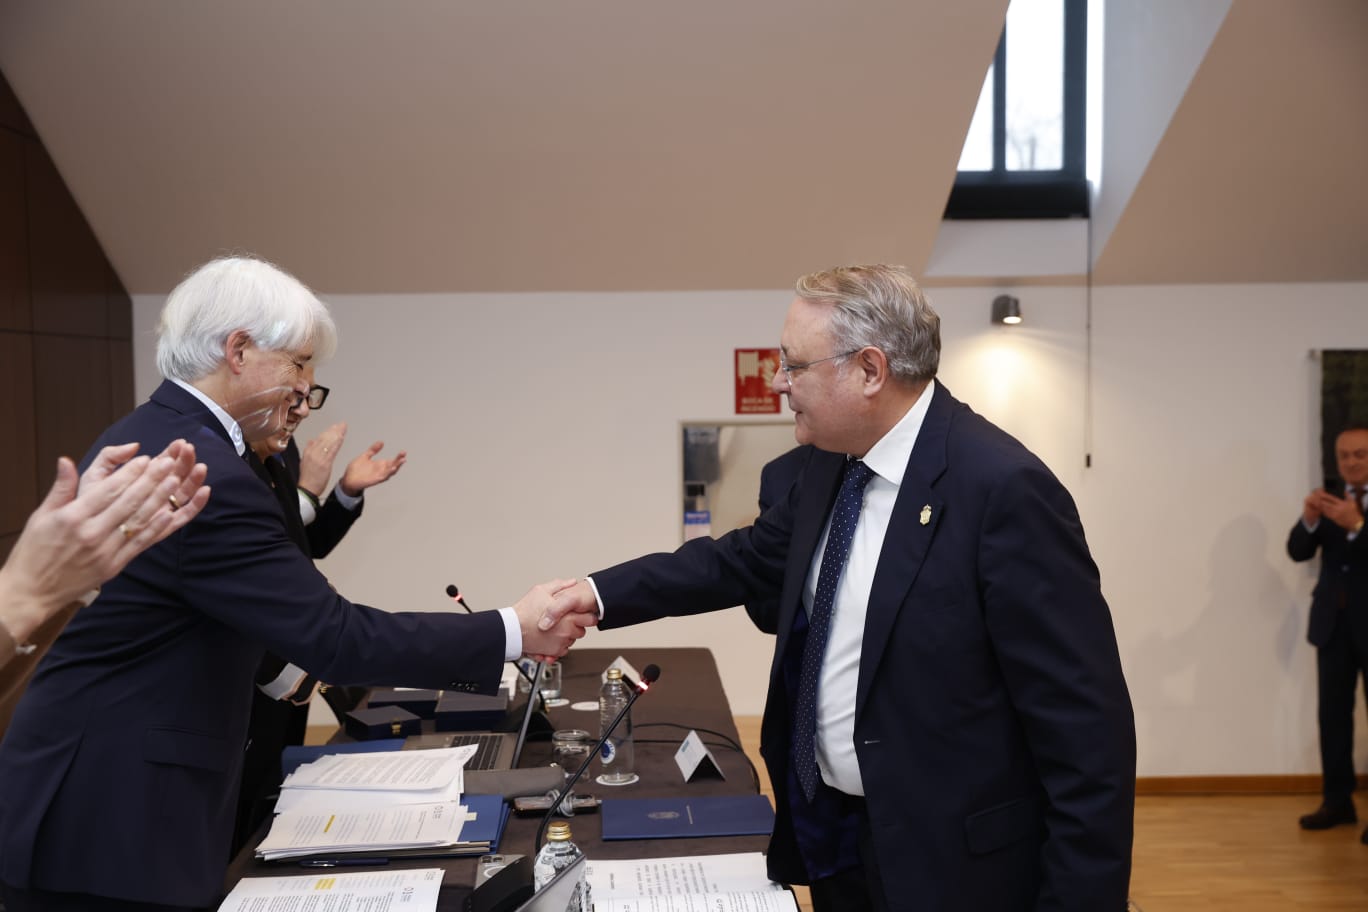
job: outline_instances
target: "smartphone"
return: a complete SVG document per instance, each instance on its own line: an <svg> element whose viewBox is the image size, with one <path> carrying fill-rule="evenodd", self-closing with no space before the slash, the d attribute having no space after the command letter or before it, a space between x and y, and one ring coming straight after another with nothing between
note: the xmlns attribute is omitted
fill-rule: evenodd
<svg viewBox="0 0 1368 912"><path fill-rule="evenodd" d="M1341 498L1345 496L1345 488L1343 480L1334 476L1327 476L1324 478L1323 489L1328 493Z"/></svg>
<svg viewBox="0 0 1368 912"><path fill-rule="evenodd" d="M552 796L520 796L513 799L513 808L515 813L521 815L543 813L551 808ZM601 805L600 799L588 795L576 794L571 797L571 806L575 812L591 812L597 810Z"/></svg>

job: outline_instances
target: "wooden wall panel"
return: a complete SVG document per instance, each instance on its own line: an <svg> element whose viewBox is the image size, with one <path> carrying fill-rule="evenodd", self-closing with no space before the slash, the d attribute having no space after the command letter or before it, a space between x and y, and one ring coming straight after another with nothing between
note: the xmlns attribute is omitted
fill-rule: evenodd
<svg viewBox="0 0 1368 912"><path fill-rule="evenodd" d="M32 337L27 334L0 332L0 388L5 392L0 397L0 441L6 441L0 448L0 535L19 531L28 515L37 504L37 476L34 447L35 427Z"/></svg>
<svg viewBox="0 0 1368 912"><path fill-rule="evenodd" d="M0 74L0 560L6 555L31 511L51 483L58 454L79 459L111 421L131 410L133 394L131 301L6 81Z"/></svg>
<svg viewBox="0 0 1368 912"><path fill-rule="evenodd" d="M136 405L133 361L131 343L123 340L109 340L108 346L110 362L110 371L109 382L111 419L116 420L134 409Z"/></svg>
<svg viewBox="0 0 1368 912"><path fill-rule="evenodd" d="M107 297L108 265L98 242L45 150L35 142L25 141L25 158L34 332L104 337L109 335Z"/></svg>
<svg viewBox="0 0 1368 912"><path fill-rule="evenodd" d="M113 420L109 389L110 357L108 340L61 336L34 335L34 398L39 489L44 491L52 483L56 458L66 455L79 462L98 436Z"/></svg>
<svg viewBox="0 0 1368 912"><path fill-rule="evenodd" d="M31 123L6 79L0 73L0 127L9 129L30 137L36 135Z"/></svg>
<svg viewBox="0 0 1368 912"><path fill-rule="evenodd" d="M105 284L107 307L107 318L108 336L113 339L131 340L133 319L131 298L124 289L116 273L106 260L105 267Z"/></svg>
<svg viewBox="0 0 1368 912"><path fill-rule="evenodd" d="M0 329L29 331L32 325L28 276L28 252L24 179L23 147L25 139L0 129Z"/></svg>

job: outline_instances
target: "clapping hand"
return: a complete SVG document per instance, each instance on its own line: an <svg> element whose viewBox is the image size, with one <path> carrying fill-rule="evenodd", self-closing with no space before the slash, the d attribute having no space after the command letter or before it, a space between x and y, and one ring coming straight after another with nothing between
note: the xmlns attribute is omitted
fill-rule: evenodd
<svg viewBox="0 0 1368 912"><path fill-rule="evenodd" d="M406 462L406 451L401 451L392 459L380 459L376 457L384 445L383 441L377 441L370 446L367 451L354 459L349 463L339 484L344 493L354 497L359 496L368 488L384 482L395 475Z"/></svg>
<svg viewBox="0 0 1368 912"><path fill-rule="evenodd" d="M329 427L305 446L301 452L299 481L298 486L313 495L317 499L321 499L327 491L336 458L345 439L347 427L345 422L339 422Z"/></svg>

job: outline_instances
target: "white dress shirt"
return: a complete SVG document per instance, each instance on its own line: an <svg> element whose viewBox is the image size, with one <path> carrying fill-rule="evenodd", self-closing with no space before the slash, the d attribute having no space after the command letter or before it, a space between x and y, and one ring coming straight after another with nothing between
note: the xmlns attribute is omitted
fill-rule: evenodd
<svg viewBox="0 0 1368 912"><path fill-rule="evenodd" d="M821 777L830 786L851 795L865 794L854 744L854 718L864 627L872 584L900 484L935 389L933 380L901 420L871 448L862 460L875 474L865 488L863 505L844 571L837 586L827 645L818 688L816 756ZM804 607L810 616L830 523L830 518L817 546L802 595Z"/></svg>

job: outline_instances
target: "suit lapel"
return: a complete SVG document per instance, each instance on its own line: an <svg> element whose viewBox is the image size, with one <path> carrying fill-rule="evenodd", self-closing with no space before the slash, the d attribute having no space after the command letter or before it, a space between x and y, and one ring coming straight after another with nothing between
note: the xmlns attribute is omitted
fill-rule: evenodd
<svg viewBox="0 0 1368 912"><path fill-rule="evenodd" d="M857 719L868 698L875 671L881 662L899 612L921 570L944 509L944 501L933 488L947 466L947 438L957 403L941 383L937 383L927 414L919 431L892 512L872 584L865 622L856 701Z"/></svg>
<svg viewBox="0 0 1368 912"><path fill-rule="evenodd" d="M793 521L793 532L790 540L778 620L774 673L779 669L778 657L784 656L796 614L802 605L802 592L820 536L838 493L845 459L844 455L815 450L805 471L802 492Z"/></svg>
<svg viewBox="0 0 1368 912"><path fill-rule="evenodd" d="M222 423L201 401L171 380L164 380L150 397L150 401L183 415L197 419L231 446L234 446L227 430Z"/></svg>

